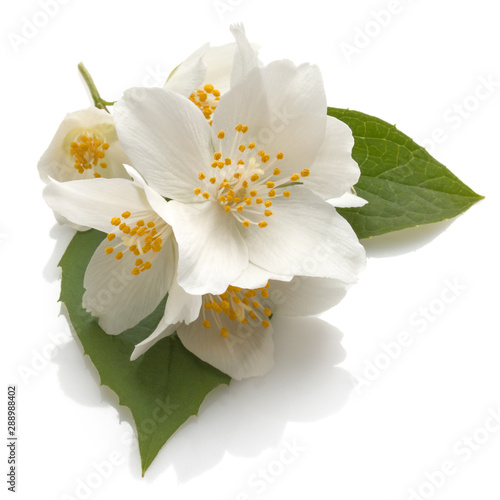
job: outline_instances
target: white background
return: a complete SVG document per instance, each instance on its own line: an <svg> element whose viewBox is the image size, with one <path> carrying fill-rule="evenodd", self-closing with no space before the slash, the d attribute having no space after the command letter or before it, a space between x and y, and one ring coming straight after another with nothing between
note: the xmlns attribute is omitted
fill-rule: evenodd
<svg viewBox="0 0 500 500"><path fill-rule="evenodd" d="M4 416L7 383L18 385L19 461L18 498L149 498L225 500L323 498L386 500L433 498L445 500L499 499L500 427L488 415L500 411L500 380L498 310L498 223L500 72L498 15L493 0L462 2L446 0L271 1L267 0L135 1L68 0L48 17L41 14L43 0L4 2L1 15L2 87L2 165L0 234L2 327L2 412ZM75 67L84 60L105 99L115 100L130 86L161 84L166 73L206 40L216 45L231 42L228 24L243 20L250 40L260 45L263 62L281 58L316 62L323 72L329 105L360 110L387 120L430 149L435 156L485 199L457 220L365 241L369 257L367 271L341 304L318 319L281 320L276 337L276 368L265 378L248 380L216 391L204 402L198 419L192 418L175 434L142 480L129 415L108 389L99 387L97 374L69 334L57 303L59 284L55 267L72 233L56 225L42 199L36 164L66 112L89 106L89 99ZM26 22L45 23L20 42ZM113 459L115 464L98 474L95 465ZM403 348L393 345L402 335L407 341ZM6 473L6 447L0 455ZM390 344L394 360L384 353Z"/></svg>

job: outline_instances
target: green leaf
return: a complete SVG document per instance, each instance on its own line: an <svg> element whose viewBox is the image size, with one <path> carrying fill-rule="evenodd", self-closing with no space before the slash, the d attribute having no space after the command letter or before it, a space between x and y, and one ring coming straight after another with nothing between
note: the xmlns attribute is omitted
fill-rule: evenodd
<svg viewBox="0 0 500 500"><path fill-rule="evenodd" d="M352 130L355 142L353 150L353 158L360 166L361 176L355 187L356 193L369 202L365 206L358 208L344 208L337 211L349 222L360 239L452 218L464 212L483 197L475 193L443 165L436 160L423 148L393 126L377 118L355 111L333 108L328 108L328 115L335 117L347 124Z"/></svg>
<svg viewBox="0 0 500 500"><path fill-rule="evenodd" d="M102 384L111 388L118 396L120 403L130 408L137 428L143 475L163 445L177 429L192 415L197 414L202 401L211 390L222 384L229 384L230 377L204 362L185 349L176 335L164 338L137 360L131 362L130 357L135 344L147 337L155 328L161 318L165 304L165 299L152 314L135 327L117 336L107 335L99 326L96 319L82 308L83 278L88 262L105 235L95 230L75 234L59 264L62 269L61 301L66 305L72 325L86 352L99 372Z"/></svg>

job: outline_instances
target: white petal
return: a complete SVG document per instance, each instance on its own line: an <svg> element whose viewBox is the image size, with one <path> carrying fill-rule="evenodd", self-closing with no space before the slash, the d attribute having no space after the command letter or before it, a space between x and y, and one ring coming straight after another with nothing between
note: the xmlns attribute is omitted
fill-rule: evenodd
<svg viewBox="0 0 500 500"><path fill-rule="evenodd" d="M223 208L219 203L210 201L193 204L185 204L169 201L159 215L172 226L179 247L178 282L189 294L200 295L207 293L221 294L242 272L248 266L248 252L242 237L239 233L235 219L231 214L225 213Z"/></svg>
<svg viewBox="0 0 500 500"><path fill-rule="evenodd" d="M70 144L77 136L86 131L90 132L94 131L99 133L103 136L103 140L109 144L109 148L105 153L104 160L108 166L104 169L97 166L95 170L104 177L111 178L119 177L124 178L128 177L122 165L130 161L119 144L114 124L113 116L103 110L92 107L67 114L61 123L49 146L40 159L38 165L39 176L47 184L51 178L63 182L67 181L94 178L94 170L90 169L86 170L81 175L74 167L75 159L70 153Z"/></svg>
<svg viewBox="0 0 500 500"><path fill-rule="evenodd" d="M272 339L272 327L265 328L259 323L255 326L246 325L230 320L224 315L220 314L221 325L228 330L229 334L228 338L223 338L213 320L209 329L202 326L200 319L188 325L179 325L177 332L183 345L201 359L237 380L254 376L261 376L267 373L273 366L274 345Z"/></svg>
<svg viewBox="0 0 500 500"><path fill-rule="evenodd" d="M331 205L338 208L361 207L367 204L368 201L352 193L344 193L341 197L328 200Z"/></svg>
<svg viewBox="0 0 500 500"><path fill-rule="evenodd" d="M222 97L214 114L212 131L214 144L218 145L217 133L221 130L225 131L226 139L221 142L223 156L230 155L236 132L234 127L240 123L249 127L244 139L245 144L252 141L256 143L256 151L262 149L273 158L280 151L286 156L278 163L283 176L287 177L305 168L310 167L316 157L325 137L326 123L326 100L321 75L316 66L302 65L297 67L288 61L277 61L262 68L254 68L240 84L234 87Z"/></svg>
<svg viewBox="0 0 500 500"><path fill-rule="evenodd" d="M263 288L267 283L270 280L290 281L293 277L291 276L281 275L274 273L268 271L251 263L250 263L240 276L231 284L236 287L251 289Z"/></svg>
<svg viewBox="0 0 500 500"><path fill-rule="evenodd" d="M191 295L186 293L178 284L174 277L169 293L165 309L165 313L156 328L149 337L135 347L131 360L134 360L145 352L153 345L161 339L174 333L179 323L182 322L189 324L196 320L200 314L200 310L202 303L202 297L199 295Z"/></svg>
<svg viewBox="0 0 500 500"><path fill-rule="evenodd" d="M354 143L353 135L350 128L343 122L333 117L328 116L326 134L323 144L314 162L310 168L310 174L308 177L301 179L305 187L310 189L324 199L339 198L345 193L350 192L353 185L357 183L360 175L360 170L358 164L352 159L352 150Z"/></svg>
<svg viewBox="0 0 500 500"><path fill-rule="evenodd" d="M131 181L123 179L94 179L90 180L72 181L62 183L55 181L50 182L45 188L43 192L44 199L50 208L75 224L94 228L108 233L112 227L110 222L113 217L119 217L125 211L135 212L152 211L144 192L139 185Z"/></svg>
<svg viewBox="0 0 500 500"><path fill-rule="evenodd" d="M231 75L231 87L242 81L249 71L258 65L258 61L256 52L246 37L243 25L239 24L230 25L230 30L235 38L238 48L234 57L234 63Z"/></svg>
<svg viewBox="0 0 500 500"><path fill-rule="evenodd" d="M121 101L115 104L116 125L122 146L132 160L134 167L146 180L151 187L167 198L188 202L198 201L192 190L199 184L198 175L201 168L209 166L212 160L211 151L210 127L207 121L197 107L187 99L175 93L158 88L137 88L128 90Z"/></svg>
<svg viewBox="0 0 500 500"><path fill-rule="evenodd" d="M318 314L331 308L340 302L346 294L346 284L339 280L324 278L320 278L297 276L291 282L271 281L269 289L269 299L271 302L270 308L276 314L291 316L304 316Z"/></svg>
<svg viewBox="0 0 500 500"><path fill-rule="evenodd" d="M149 337L140 343L136 345L133 352L132 352L130 360L133 361L138 358L148 350L155 344L162 339L173 334L176 330L178 325L174 324L175 325L171 325L165 329L160 331L155 330Z"/></svg>
<svg viewBox="0 0 500 500"><path fill-rule="evenodd" d="M125 251L122 260L117 260L113 254L107 255L104 250L110 244L106 238L97 249L90 261L85 274L84 281L85 292L83 298L83 306L99 319L99 323L105 332L111 335L116 335L134 326L147 316L152 313L169 290L175 271L175 257L173 244L171 238L163 242L163 247L152 262L152 267L136 276L131 274L136 258L133 252Z"/></svg>
<svg viewBox="0 0 500 500"><path fill-rule="evenodd" d="M201 85L205 77L207 66L203 59L209 47L208 42L193 53L172 72L164 86L165 89L178 93L186 97L189 97L193 91Z"/></svg>
<svg viewBox="0 0 500 500"><path fill-rule="evenodd" d="M229 90L231 75L233 68L233 62L237 54L237 43L232 43L221 46L212 47L206 52L204 59L207 69L203 82L200 87L209 84L213 85L215 89L219 90L223 94Z"/></svg>
<svg viewBox="0 0 500 500"><path fill-rule="evenodd" d="M265 269L281 274L288 275L325 277L339 279L347 283L354 283L365 264L365 253L350 225L338 214L333 207L309 191L299 186L293 186L290 198L276 197L273 203L273 215L267 219L268 227L260 228L252 225L248 228L241 228L241 232L248 246L250 262Z"/></svg>

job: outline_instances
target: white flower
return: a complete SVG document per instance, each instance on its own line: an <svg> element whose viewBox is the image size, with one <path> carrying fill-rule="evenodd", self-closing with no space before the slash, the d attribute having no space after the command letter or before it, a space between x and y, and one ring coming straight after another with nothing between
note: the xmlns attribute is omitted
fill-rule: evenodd
<svg viewBox="0 0 500 500"><path fill-rule="evenodd" d="M247 280L240 283L243 288L256 288L255 272L265 272L288 276L312 276L338 279L346 283L355 282L365 260L364 251L351 227L326 200L339 197L349 192L359 177L359 169L351 156L353 138L350 129L343 123L326 115L326 99L321 76L317 67L305 64L298 67L287 61L277 61L263 68L253 68L245 78L222 97L213 116L213 127L189 100L175 93L159 89L130 89L115 106L115 120L121 143L136 168L152 188L171 201L164 206L160 214L173 228L179 249L178 282L185 291L194 295L209 293L220 294L244 272ZM269 280L263 274L260 287Z"/></svg>
<svg viewBox="0 0 500 500"><path fill-rule="evenodd" d="M89 262L84 279L83 307L99 318L99 324L107 334L115 335L134 326L153 311L169 290L175 272L176 252L172 229L158 214L158 208L168 203L139 179L135 181L121 179L95 179L60 183L52 180L45 188L44 197L49 206L73 223L89 226L108 234L97 249Z"/></svg>
<svg viewBox="0 0 500 500"><path fill-rule="evenodd" d="M164 88L178 93L187 97L198 106L206 118L210 120L222 94L228 91L230 87L236 84L254 67L258 64L256 49L248 42L242 25L232 25L230 28L237 42L217 47L211 47L207 43L192 54L174 70L165 84Z"/></svg>
<svg viewBox="0 0 500 500"><path fill-rule="evenodd" d="M64 118L48 148L39 160L38 168L41 179L47 184L51 178L61 182L103 177L108 178L129 178L123 165L131 163L119 143L112 115L103 110L93 107L70 113Z"/></svg>
<svg viewBox="0 0 500 500"><path fill-rule="evenodd" d="M319 313L330 308L340 301L346 293L345 284L338 280L296 277L289 282L271 280L266 286L255 290L244 289L232 285L221 295L191 296L174 282L169 293L164 317L154 332L145 340L136 346L131 359L135 360L161 339L172 334L176 331L184 346L200 358L237 380L253 376L262 376L272 368L274 351L270 316L276 314L290 316L301 316Z"/></svg>

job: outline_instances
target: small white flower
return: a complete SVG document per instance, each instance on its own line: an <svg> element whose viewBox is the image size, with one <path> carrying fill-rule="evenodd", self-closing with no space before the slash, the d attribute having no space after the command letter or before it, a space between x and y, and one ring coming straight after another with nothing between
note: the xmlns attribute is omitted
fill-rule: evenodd
<svg viewBox="0 0 500 500"><path fill-rule="evenodd" d="M245 271L248 282L240 284L247 289L256 286L251 273L256 270L287 276L312 276L338 279L346 283L355 282L365 260L364 251L351 227L326 200L343 197L359 179L359 168L350 155L354 141L350 129L343 123L326 115L326 99L321 76L317 67L305 64L298 67L287 61L277 61L265 67L252 69L245 78L222 97L214 113L212 127L189 99L162 89L130 89L115 106L116 127L123 147L147 183L169 201L160 214L173 228L179 249L178 282L188 293L202 295L206 293L220 294ZM261 286L269 280L263 277Z"/></svg>
<svg viewBox="0 0 500 500"><path fill-rule="evenodd" d="M154 310L169 290L175 272L176 252L172 229L158 213L167 202L160 196L138 179L134 181L122 179L95 179L60 183L55 181L49 182L44 191L44 199L50 207L73 223L89 226L108 234L97 249L89 262L84 279L83 307L99 318L99 324L107 334L115 335L137 324Z"/></svg>
<svg viewBox="0 0 500 500"><path fill-rule="evenodd" d="M240 82L247 73L254 67L258 65L256 50L247 40L244 29L242 25L232 25L230 29L237 42L217 47L211 47L207 43L192 54L174 70L165 84L164 88L178 93L188 98L199 107L207 120L211 120L213 113L217 106L221 96L233 86Z"/></svg>
<svg viewBox="0 0 500 500"><path fill-rule="evenodd" d="M129 178L123 164L131 163L119 143L112 115L103 110L93 107L70 113L64 118L48 148L39 160L38 168L41 179L47 184L51 178L61 182L103 177L108 178Z"/></svg>
<svg viewBox="0 0 500 500"><path fill-rule="evenodd" d="M274 361L274 348L272 338L272 324L271 315L302 316L319 313L330 308L339 302L345 295L346 285L338 280L296 277L289 282L271 280L266 286L256 289L245 289L232 285L221 295L206 294L202 296L193 296L188 294L174 282L169 293L165 315L154 332L145 340L136 346L131 359L135 360L161 339L172 334L176 331L184 346L201 359L217 368L237 380L253 376L262 376L272 368Z"/></svg>

